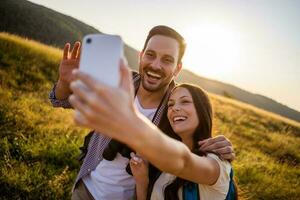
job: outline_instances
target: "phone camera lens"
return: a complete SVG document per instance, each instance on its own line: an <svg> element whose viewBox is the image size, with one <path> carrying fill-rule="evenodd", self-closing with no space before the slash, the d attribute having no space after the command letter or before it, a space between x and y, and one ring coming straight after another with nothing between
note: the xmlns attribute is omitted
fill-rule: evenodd
<svg viewBox="0 0 300 200"><path fill-rule="evenodd" d="M93 41L91 40L93 39L89 38L85 41L89 44Z"/></svg>

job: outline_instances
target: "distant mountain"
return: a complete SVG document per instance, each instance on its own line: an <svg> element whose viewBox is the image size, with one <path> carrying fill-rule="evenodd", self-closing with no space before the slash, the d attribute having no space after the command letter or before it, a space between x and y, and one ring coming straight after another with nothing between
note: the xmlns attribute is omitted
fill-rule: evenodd
<svg viewBox="0 0 300 200"><path fill-rule="evenodd" d="M24 37L31 38L40 42L54 46L61 47L67 42L73 42L77 40L81 40L84 35L90 33L101 33L98 30L73 18L36 4L23 0L1 0L0 7L0 31L3 31L16 34ZM210 92L250 104L263 109L283 116L294 120L300 122L300 112L296 111L269 98L248 92L237 87L231 85L201 77L187 70L183 70L177 81L188 82L198 84L205 89ZM138 52L130 46L125 45L125 55L127 58L129 65L134 69L138 69Z"/></svg>
<svg viewBox="0 0 300 200"><path fill-rule="evenodd" d="M74 43L76 41L82 39L84 35L92 33L101 33L100 31L76 19L40 5L35 4L24 0L1 0L0 7L0 32L2 31L15 34L36 40L46 44L62 48L66 42ZM137 62L138 52L126 44L124 48L125 51L125 55L128 59L131 66L137 67Z"/></svg>
<svg viewBox="0 0 300 200"><path fill-rule="evenodd" d="M187 70L183 70L183 71L178 78L178 81L187 82L187 81L199 85L209 92L220 95L240 101L263 109L280 115L294 120L300 122L300 112L290 108L287 106L277 102L269 98L262 95L252 93L239 88L235 86L218 81L205 78L195 74Z"/></svg>

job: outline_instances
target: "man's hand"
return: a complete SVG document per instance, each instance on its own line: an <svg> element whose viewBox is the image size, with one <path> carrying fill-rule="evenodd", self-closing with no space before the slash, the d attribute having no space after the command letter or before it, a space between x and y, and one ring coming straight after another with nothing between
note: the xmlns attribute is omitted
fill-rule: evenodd
<svg viewBox="0 0 300 200"><path fill-rule="evenodd" d="M200 150L205 151L212 151L217 153L221 155L222 158L227 160L230 161L234 160L235 158L235 154L231 143L226 137L222 135L218 135L218 136L201 141L198 142L199 146L200 146Z"/></svg>
<svg viewBox="0 0 300 200"><path fill-rule="evenodd" d="M80 48L81 44L77 41L74 45L73 49L71 51L71 47L69 43L66 43L64 49L63 54L63 58L60 64L59 69L59 79L56 87L55 94L56 98L59 99L67 99L71 93L70 86L71 81L75 79L72 73L73 69L78 69L79 67L80 52Z"/></svg>

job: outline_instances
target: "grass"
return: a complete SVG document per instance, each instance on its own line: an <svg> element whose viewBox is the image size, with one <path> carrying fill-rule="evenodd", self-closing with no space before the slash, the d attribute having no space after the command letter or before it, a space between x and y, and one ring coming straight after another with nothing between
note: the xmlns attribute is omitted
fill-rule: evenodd
<svg viewBox="0 0 300 200"><path fill-rule="evenodd" d="M249 199L298 199L300 192L299 186L300 170L299 166L300 160L300 132L299 124L295 122L287 123L291 120L281 120L281 117L254 109L250 106L244 106L243 104L237 103L231 100L226 102L224 98L211 95L212 100L215 112L215 134L223 134L229 138L233 144L236 152L236 159L233 163L237 181L244 198Z"/></svg>
<svg viewBox="0 0 300 200"><path fill-rule="evenodd" d="M81 163L75 159L79 154L78 147L82 145L84 136L87 130L77 128L72 125L72 111L52 108L47 97L50 89L57 78L58 65L62 54L61 50L5 33L0 33L0 199L69 199L71 188ZM233 163L235 173L242 199L297 199L300 195L300 171L299 167L300 159L300 127L299 123L230 99L210 94L214 108L215 115L214 122L214 134L223 134L229 138L235 147L236 159Z"/></svg>
<svg viewBox="0 0 300 200"><path fill-rule="evenodd" d="M80 165L76 158L79 154L78 148L82 143L83 137L86 131L78 128L74 128L72 122L72 111L60 109L54 109L50 106L49 101L47 96L52 84L57 76L55 68L57 68L61 53L58 49L47 47L36 42L22 39L21 38L2 33L0 36L0 78L1 82L0 93L0 175L0 199L66 199L70 198L71 187Z"/></svg>

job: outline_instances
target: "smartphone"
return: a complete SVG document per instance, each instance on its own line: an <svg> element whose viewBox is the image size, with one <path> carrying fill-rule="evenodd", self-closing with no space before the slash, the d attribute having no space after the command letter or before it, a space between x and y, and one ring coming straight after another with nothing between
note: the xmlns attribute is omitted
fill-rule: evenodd
<svg viewBox="0 0 300 200"><path fill-rule="evenodd" d="M120 76L119 71L119 67L120 59L124 57L123 48L123 43L121 37L116 35L100 34L92 34L86 35L83 39L80 59L79 66L79 70L86 73L90 75L101 82L110 86L117 87L119 83Z"/></svg>

